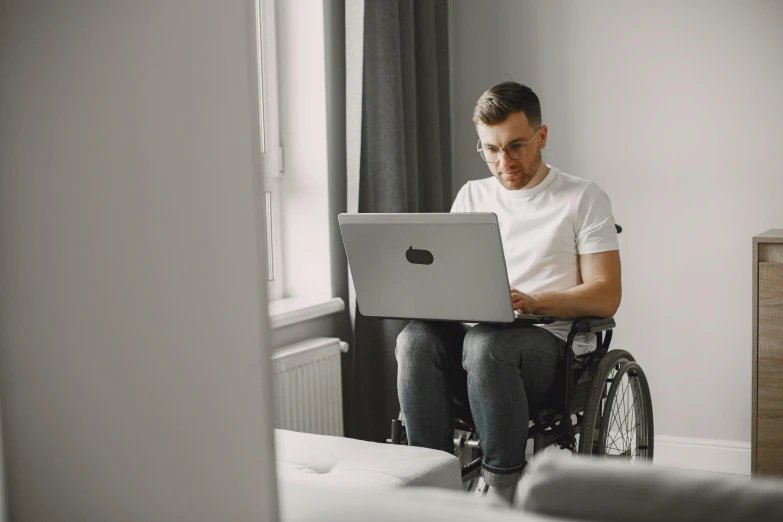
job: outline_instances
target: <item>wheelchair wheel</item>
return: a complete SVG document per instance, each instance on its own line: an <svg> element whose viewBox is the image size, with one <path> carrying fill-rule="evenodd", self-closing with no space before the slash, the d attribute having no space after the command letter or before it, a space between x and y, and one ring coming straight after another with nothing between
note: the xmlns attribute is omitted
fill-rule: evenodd
<svg viewBox="0 0 783 522"><path fill-rule="evenodd" d="M580 431L578 453L635 460L652 459L654 447L654 433L652 403L648 384L645 374L629 352L622 350L611 350L601 360L591 382L587 397L583 423Z"/></svg>

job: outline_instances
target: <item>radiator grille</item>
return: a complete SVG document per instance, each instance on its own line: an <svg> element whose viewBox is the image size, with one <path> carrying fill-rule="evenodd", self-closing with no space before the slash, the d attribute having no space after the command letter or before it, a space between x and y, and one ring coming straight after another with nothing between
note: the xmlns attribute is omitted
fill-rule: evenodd
<svg viewBox="0 0 783 522"><path fill-rule="evenodd" d="M339 436L343 436L343 422L340 354L347 349L347 344L335 338L316 338L282 348L273 354L273 374L275 397L275 427L294 431Z"/></svg>

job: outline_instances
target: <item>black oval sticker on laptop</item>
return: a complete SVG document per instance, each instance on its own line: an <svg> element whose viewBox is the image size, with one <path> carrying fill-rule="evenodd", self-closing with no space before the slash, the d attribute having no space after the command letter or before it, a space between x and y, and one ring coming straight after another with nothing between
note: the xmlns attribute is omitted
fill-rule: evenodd
<svg viewBox="0 0 783 522"><path fill-rule="evenodd" d="M432 253L426 250L421 250L415 249L411 246L406 252L406 258L410 263L415 264L419 264L428 265L433 263L434 259Z"/></svg>

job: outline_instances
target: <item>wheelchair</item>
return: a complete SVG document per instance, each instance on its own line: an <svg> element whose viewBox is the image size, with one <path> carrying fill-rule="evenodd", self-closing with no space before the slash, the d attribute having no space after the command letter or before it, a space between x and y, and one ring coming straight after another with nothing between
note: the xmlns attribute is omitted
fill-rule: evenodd
<svg viewBox="0 0 783 522"><path fill-rule="evenodd" d="M552 445L580 454L631 460L652 460L654 449L654 430L652 401L647 379L642 369L631 354L624 350L609 350L613 329L616 325L614 318L583 317L574 319L564 347L564 365L555 406L531 412L528 439L532 439L534 455ZM455 418L454 455L460 458L463 488L469 491L479 486L482 456L480 439L468 405L455 398ZM402 413L391 422L391 435L387 443L408 445ZM575 355L572 346L576 336L596 334L596 349L585 354ZM617 225L618 234L622 229Z"/></svg>

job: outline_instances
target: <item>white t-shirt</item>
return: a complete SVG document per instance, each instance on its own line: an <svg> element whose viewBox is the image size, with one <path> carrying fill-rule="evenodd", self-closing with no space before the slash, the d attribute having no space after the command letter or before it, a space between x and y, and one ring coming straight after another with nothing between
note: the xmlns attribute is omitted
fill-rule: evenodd
<svg viewBox="0 0 783 522"><path fill-rule="evenodd" d="M497 215L504 251L510 285L524 293L566 290L582 283L577 255L619 250L619 245L610 200L596 183L567 174L551 166L550 171L544 180L532 189L508 190L494 177L468 182L461 188L450 212L493 212ZM577 337L573 347L576 355L595 349L595 335ZM570 329L571 321L561 321L543 326L565 341Z"/></svg>

